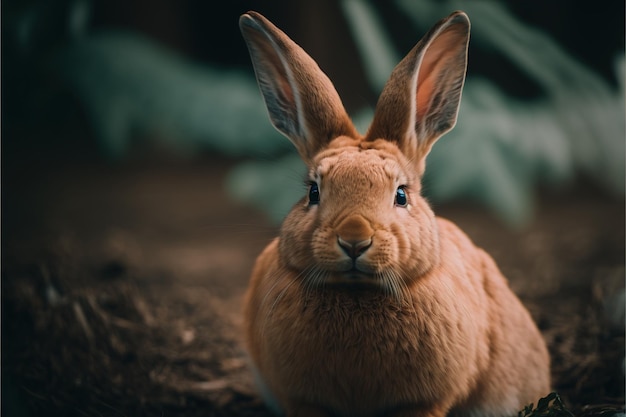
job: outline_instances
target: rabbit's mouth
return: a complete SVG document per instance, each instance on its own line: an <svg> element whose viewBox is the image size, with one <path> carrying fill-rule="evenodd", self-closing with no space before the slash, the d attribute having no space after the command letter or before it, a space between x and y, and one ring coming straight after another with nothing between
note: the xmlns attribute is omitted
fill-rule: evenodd
<svg viewBox="0 0 626 417"><path fill-rule="evenodd" d="M374 273L360 269L354 263L351 268L334 274L334 281L345 283L373 283L377 281L377 277Z"/></svg>
<svg viewBox="0 0 626 417"><path fill-rule="evenodd" d="M353 266L353 268L343 274L348 279L353 281L364 280L369 280L375 278L372 274L362 271L356 268L356 266Z"/></svg>
<svg viewBox="0 0 626 417"><path fill-rule="evenodd" d="M334 270L325 272L318 270L315 281L323 288L348 288L352 290L360 289L377 292L381 292L392 296L399 300L403 299L406 288L402 277L398 272L388 268L380 270L364 270L363 265L359 265L355 263L349 267L343 268L335 268Z"/></svg>
<svg viewBox="0 0 626 417"><path fill-rule="evenodd" d="M371 282L376 281L378 274L373 265L365 259L359 258L354 259L342 259L334 263L330 263L320 267L328 272L328 280L332 282L338 281L345 282Z"/></svg>
<svg viewBox="0 0 626 417"><path fill-rule="evenodd" d="M391 279L383 274L377 273L369 273L363 272L357 269L353 269L340 273L335 273L329 276L324 284L330 284L329 288L345 288L351 291L356 290L362 290L373 291L377 293L381 292L386 294L390 294L401 300L403 296L402 284L391 282Z"/></svg>

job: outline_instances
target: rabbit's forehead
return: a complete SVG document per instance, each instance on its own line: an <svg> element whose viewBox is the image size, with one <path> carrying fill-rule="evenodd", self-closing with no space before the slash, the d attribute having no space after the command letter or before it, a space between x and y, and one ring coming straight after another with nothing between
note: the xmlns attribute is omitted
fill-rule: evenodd
<svg viewBox="0 0 626 417"><path fill-rule="evenodd" d="M346 181L346 185L354 185L360 183L387 185L391 183L405 183L408 179L402 163L395 155L376 149L366 149L350 148L326 155L318 160L313 173L314 177L323 182L330 181L337 184Z"/></svg>

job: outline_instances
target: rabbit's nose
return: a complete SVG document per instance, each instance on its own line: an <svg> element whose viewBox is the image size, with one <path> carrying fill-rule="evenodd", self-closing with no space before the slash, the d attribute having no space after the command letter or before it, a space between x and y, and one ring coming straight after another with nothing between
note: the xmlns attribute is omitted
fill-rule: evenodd
<svg viewBox="0 0 626 417"><path fill-rule="evenodd" d="M372 244L372 237L374 233L369 221L359 214L351 215L344 219L340 223L336 228L337 240L339 246L350 258L354 260L363 254Z"/></svg>
<svg viewBox="0 0 626 417"><path fill-rule="evenodd" d="M338 236L338 243L341 248L350 258L354 260L360 256L371 247L372 243L372 239L370 238L364 240L358 241L349 241L345 240Z"/></svg>

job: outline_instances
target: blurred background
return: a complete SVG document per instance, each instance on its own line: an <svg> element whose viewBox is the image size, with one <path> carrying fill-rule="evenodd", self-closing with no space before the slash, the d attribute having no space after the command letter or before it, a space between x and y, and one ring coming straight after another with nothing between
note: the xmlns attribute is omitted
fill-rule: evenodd
<svg viewBox="0 0 626 417"><path fill-rule="evenodd" d="M307 51L332 80L361 133L367 129L377 97L394 66L435 22L457 9L466 10L472 22L469 67L457 127L435 145L428 159L424 189L436 212L457 222L479 246L491 253L536 320L551 350L554 386L578 416L624 409L624 194L625 124L624 87L624 1L604 1L601 6L580 1L527 2L404 0L235 1L161 0L6 0L2 2L2 414L7 415L267 415L252 387L238 330L242 298L255 257L277 232L281 219L303 192L304 168L288 140L276 132L270 124L238 26L238 17L249 9L260 11Z"/></svg>

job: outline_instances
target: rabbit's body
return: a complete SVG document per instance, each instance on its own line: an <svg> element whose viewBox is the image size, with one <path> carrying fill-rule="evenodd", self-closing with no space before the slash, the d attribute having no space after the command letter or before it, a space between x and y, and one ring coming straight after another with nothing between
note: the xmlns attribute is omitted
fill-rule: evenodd
<svg viewBox="0 0 626 417"><path fill-rule="evenodd" d="M305 415L362 416L396 415L417 416L473 415L510 416L549 391L549 358L541 335L491 258L475 246L454 224L436 217L420 194L420 181L424 168L424 159L434 141L454 125L462 84L469 23L460 12L439 23L396 69L380 99L372 126L364 137L358 134L345 114L333 86L307 55L259 14L243 15L241 27L249 46L260 85L274 125L293 141L309 168L309 195L296 204L285 220L279 236L259 255L244 305L246 345L265 391L288 416ZM416 84L417 72L424 80Z"/></svg>

